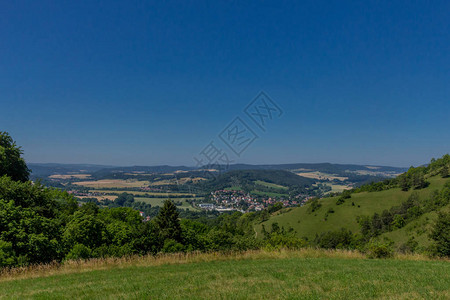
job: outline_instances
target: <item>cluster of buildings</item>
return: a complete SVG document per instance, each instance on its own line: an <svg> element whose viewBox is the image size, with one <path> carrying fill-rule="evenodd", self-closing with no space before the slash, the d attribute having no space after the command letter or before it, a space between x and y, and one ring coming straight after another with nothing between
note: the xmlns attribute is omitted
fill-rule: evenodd
<svg viewBox="0 0 450 300"><path fill-rule="evenodd" d="M292 199L279 199L274 197L262 196L256 196L249 193L246 193L240 190L218 190L210 193L211 203L207 203L199 204L198 207L202 209L209 210L225 211L236 210L244 212L247 211L260 211L265 208L280 202L286 207L291 206L296 206L308 200L303 197L299 197Z"/></svg>
<svg viewBox="0 0 450 300"><path fill-rule="evenodd" d="M216 210L221 210L226 209L230 210L251 211L256 211L264 209L264 204L253 196L240 190L218 190L211 193L211 201L217 206Z"/></svg>

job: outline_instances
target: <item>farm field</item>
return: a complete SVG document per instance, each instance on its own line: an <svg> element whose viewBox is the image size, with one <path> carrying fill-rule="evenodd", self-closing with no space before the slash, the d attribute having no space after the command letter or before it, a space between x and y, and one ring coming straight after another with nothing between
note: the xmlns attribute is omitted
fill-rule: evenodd
<svg viewBox="0 0 450 300"><path fill-rule="evenodd" d="M330 191L333 192L341 192L348 189L351 189L351 187L347 185L343 185L327 183L323 183L326 185L330 186L332 190Z"/></svg>
<svg viewBox="0 0 450 300"><path fill-rule="evenodd" d="M125 180L121 179L104 179L100 180L92 181L87 181L73 182L73 184L90 188L99 188L97 189L104 188L136 188L146 186L147 186L151 183L148 181L141 181L130 179Z"/></svg>
<svg viewBox="0 0 450 300"><path fill-rule="evenodd" d="M64 175L57 174L53 175L50 175L49 178L52 179L87 179L91 177L91 175L89 174L68 174Z"/></svg>
<svg viewBox="0 0 450 300"><path fill-rule="evenodd" d="M95 198L96 198L100 201L106 200L110 200L112 201L116 199L118 197L115 195L103 195L101 196L95 196ZM92 198L92 196L75 196L78 198L83 199L88 198Z"/></svg>
<svg viewBox="0 0 450 300"><path fill-rule="evenodd" d="M300 176L314 179L325 180L337 180L344 181L348 179L348 177L337 176L330 174L325 173L317 171L313 171L315 172L301 172L295 173Z"/></svg>
<svg viewBox="0 0 450 300"><path fill-rule="evenodd" d="M97 193L112 194L117 195L123 193L127 193L135 195L142 195L159 196L170 197L170 195L177 196L188 196L192 195L195 196L195 194L184 193L180 193L154 192L126 190L122 190L110 189L112 190L104 189L94 189L88 191L92 193Z"/></svg>
<svg viewBox="0 0 450 300"><path fill-rule="evenodd" d="M277 214L273 216L267 221L255 226L255 230L260 234L263 223L266 228L270 228L272 223L276 222L281 226L294 228L299 237L306 237L309 239L314 239L315 235L324 232L338 230L343 227L351 230L355 232L359 230L359 226L355 218L360 215L372 215L376 212L381 213L384 209L388 209L401 203L407 199L413 192L417 192L420 197L428 197L432 191L442 188L445 182L450 180L437 177L428 178L430 184L427 188L420 190L404 192L397 188L379 192L365 192L352 194L351 198L346 200L344 204L340 205L336 205L337 197L320 199L319 202L323 205L313 213L308 211L309 205L295 208L286 213ZM335 213L327 213L331 208Z"/></svg>
<svg viewBox="0 0 450 300"><path fill-rule="evenodd" d="M429 260L419 257L414 257L399 259L381 259L371 260L358 253L307 249L296 251L267 252L257 251L226 255L217 253L201 254L178 254L163 256L156 258L150 257L109 260L96 260L78 263L71 262L57 269L50 268L9 275L4 273L0 280L0 299L108 299L112 298L129 299L307 299L448 299L450 295L450 265L448 261Z"/></svg>
<svg viewBox="0 0 450 300"><path fill-rule="evenodd" d="M254 184L257 184L271 188L276 188L286 190L289 188L281 185L276 184L263 181L259 180L258 180L254 182L256 183Z"/></svg>

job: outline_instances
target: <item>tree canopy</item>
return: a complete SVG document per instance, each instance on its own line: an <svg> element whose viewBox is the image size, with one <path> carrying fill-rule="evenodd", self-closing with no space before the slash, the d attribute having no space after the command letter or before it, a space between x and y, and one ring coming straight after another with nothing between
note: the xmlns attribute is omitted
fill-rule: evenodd
<svg viewBox="0 0 450 300"><path fill-rule="evenodd" d="M18 147L10 135L6 132L0 132L0 176L6 175L10 177L16 181L27 181L29 178L30 171L27 166L24 159L22 157L23 151L22 153L21 147Z"/></svg>

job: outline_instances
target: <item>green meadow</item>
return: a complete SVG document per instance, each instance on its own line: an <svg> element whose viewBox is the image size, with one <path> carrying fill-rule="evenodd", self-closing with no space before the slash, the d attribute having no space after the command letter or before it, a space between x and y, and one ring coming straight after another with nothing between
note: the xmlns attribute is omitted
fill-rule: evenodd
<svg viewBox="0 0 450 300"><path fill-rule="evenodd" d="M99 261L73 262L67 266L25 272L0 276L0 299L7 299L194 299L399 299L448 299L450 295L450 265L448 261L427 259L418 257L374 260L367 259L360 253L305 249L298 251L265 252L259 251L230 255L216 253L188 255L174 255L155 259L151 258L142 258L104 262Z"/></svg>

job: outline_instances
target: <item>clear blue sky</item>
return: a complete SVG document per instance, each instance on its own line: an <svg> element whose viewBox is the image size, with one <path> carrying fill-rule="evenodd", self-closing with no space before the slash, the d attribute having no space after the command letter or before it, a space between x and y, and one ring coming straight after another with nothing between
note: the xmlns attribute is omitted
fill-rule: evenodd
<svg viewBox="0 0 450 300"><path fill-rule="evenodd" d="M27 162L91 163L121 165L183 164L194 165L193 158L237 116L245 120L244 107L263 89L284 111L283 115L269 124L265 133L255 130L259 137L235 162L252 163L326 162L405 166L421 164L450 151L450 1L291 1L255 2L245 4L240 1L54 1L3 1L0 6L0 130L8 131L23 148Z"/></svg>

